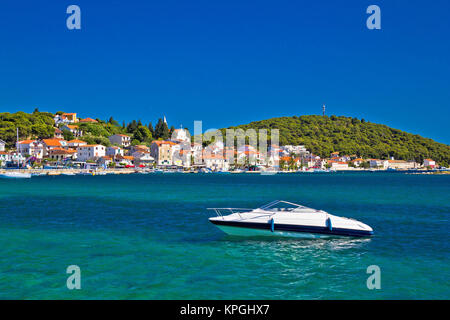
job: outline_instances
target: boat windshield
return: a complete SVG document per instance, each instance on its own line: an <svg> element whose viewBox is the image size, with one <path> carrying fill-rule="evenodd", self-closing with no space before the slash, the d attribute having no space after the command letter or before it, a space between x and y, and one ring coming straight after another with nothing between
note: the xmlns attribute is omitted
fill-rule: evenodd
<svg viewBox="0 0 450 320"><path fill-rule="evenodd" d="M317 211L317 210L308 207L293 203L281 200L276 200L274 201L269 203L265 205L260 207L259 209L266 211L278 212L282 211L295 212L299 212L307 210L310 211L310 210Z"/></svg>

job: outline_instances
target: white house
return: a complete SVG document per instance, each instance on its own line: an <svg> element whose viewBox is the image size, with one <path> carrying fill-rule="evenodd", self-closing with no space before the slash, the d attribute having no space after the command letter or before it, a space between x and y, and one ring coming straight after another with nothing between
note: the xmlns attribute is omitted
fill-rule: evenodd
<svg viewBox="0 0 450 320"><path fill-rule="evenodd" d="M418 167L418 165L417 163L413 161L397 160L388 160L388 167L394 169L413 169L417 167Z"/></svg>
<svg viewBox="0 0 450 320"><path fill-rule="evenodd" d="M67 145L70 147L75 148L79 146L87 145L88 144L84 141L78 140L79 139L75 139L73 140L67 141Z"/></svg>
<svg viewBox="0 0 450 320"><path fill-rule="evenodd" d="M67 147L67 143L65 140L61 139L51 138L53 139L44 139L42 140L42 144L44 147L44 156L48 156L51 150L57 148L65 148Z"/></svg>
<svg viewBox="0 0 450 320"><path fill-rule="evenodd" d="M5 151L6 142L0 139L0 151Z"/></svg>
<svg viewBox="0 0 450 320"><path fill-rule="evenodd" d="M111 164L113 159L112 158L111 156L105 156L101 157L98 161L98 163L102 166L107 167Z"/></svg>
<svg viewBox="0 0 450 320"><path fill-rule="evenodd" d="M351 160L351 161L355 167L359 167L363 162L364 164L364 159L360 158L358 158Z"/></svg>
<svg viewBox="0 0 450 320"><path fill-rule="evenodd" d="M63 139L64 138L63 133L59 128L55 128L54 137L55 138L59 139Z"/></svg>
<svg viewBox="0 0 450 320"><path fill-rule="evenodd" d="M330 169L339 170L345 170L349 169L348 164L348 163L340 161L329 161L328 164L330 165Z"/></svg>
<svg viewBox="0 0 450 320"><path fill-rule="evenodd" d="M27 156L31 156L35 157L39 159L42 159L46 153L45 145L42 143L36 140L22 140L24 141L19 141L18 146L18 150L21 155Z"/></svg>
<svg viewBox="0 0 450 320"><path fill-rule="evenodd" d="M203 161L204 161L205 166L213 171L228 171L229 169L229 164L227 160L221 155L216 155L213 154L209 155L204 155Z"/></svg>
<svg viewBox="0 0 450 320"><path fill-rule="evenodd" d="M194 164L202 164L202 144L196 143L192 143L191 146L191 154L194 160Z"/></svg>
<svg viewBox="0 0 450 320"><path fill-rule="evenodd" d="M435 161L431 159L424 159L423 166L425 167L429 167L434 168L436 165Z"/></svg>
<svg viewBox="0 0 450 320"><path fill-rule="evenodd" d="M389 161L387 160L374 159L370 159L369 162L371 168L376 168L387 169L390 165L389 166Z"/></svg>
<svg viewBox="0 0 450 320"><path fill-rule="evenodd" d="M118 155L120 156L115 157L115 161L116 165L120 165L129 166L133 165L134 159L134 157L132 156L122 156Z"/></svg>
<svg viewBox="0 0 450 320"><path fill-rule="evenodd" d="M122 134L116 134L111 136L110 135L109 139L112 144L116 144L123 147L129 147L131 143L131 139L129 136Z"/></svg>
<svg viewBox="0 0 450 320"><path fill-rule="evenodd" d="M105 146L101 145L82 145L84 146L79 146L77 149L77 158L79 161L96 160L100 158L101 157L105 156L106 148Z"/></svg>
<svg viewBox="0 0 450 320"><path fill-rule="evenodd" d="M289 154L291 154L293 153L297 155L305 155L309 154L309 151L307 150L305 146L301 145L293 146L295 145L286 145L281 148Z"/></svg>
<svg viewBox="0 0 450 320"><path fill-rule="evenodd" d="M23 163L24 163L26 159L24 155L20 153L14 152L12 153L10 153L10 161L11 161L16 164Z"/></svg>
<svg viewBox="0 0 450 320"><path fill-rule="evenodd" d="M106 154L107 156L111 156L113 157L119 155L123 156L124 154L123 148L115 146L111 146L106 148Z"/></svg>
<svg viewBox="0 0 450 320"><path fill-rule="evenodd" d="M149 155L151 154L149 153L147 153L138 151L132 154L132 155L134 158L134 163L136 166L145 165L143 166L153 164L155 161L155 159Z"/></svg>
<svg viewBox="0 0 450 320"><path fill-rule="evenodd" d="M55 125L57 126L61 124L66 125L70 123L69 119L65 116L61 115L55 115L54 118Z"/></svg>
<svg viewBox="0 0 450 320"><path fill-rule="evenodd" d="M83 135L83 131L79 129L78 125L72 125L68 124L61 127L61 130L66 130L71 132L74 136L75 137L81 137Z"/></svg>
<svg viewBox="0 0 450 320"><path fill-rule="evenodd" d="M8 153L4 151L0 151L0 167L3 166L5 166L7 162L11 161L11 155Z"/></svg>
<svg viewBox="0 0 450 320"><path fill-rule="evenodd" d="M67 160L72 159L70 160L75 160L77 155L77 151L70 149L58 148L54 148L50 150L49 151L47 157L53 160L60 161Z"/></svg>

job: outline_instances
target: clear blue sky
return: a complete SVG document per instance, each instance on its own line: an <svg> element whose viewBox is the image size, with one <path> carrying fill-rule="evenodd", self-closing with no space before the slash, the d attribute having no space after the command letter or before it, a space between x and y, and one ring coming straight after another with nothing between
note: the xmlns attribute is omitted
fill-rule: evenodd
<svg viewBox="0 0 450 320"><path fill-rule="evenodd" d="M0 112L33 111L36 106L42 111L55 111L77 112L80 116L105 119L112 115L118 121L137 119L154 123L165 114L170 125L193 127L193 120L203 120L205 128L219 128L273 117L321 113L322 103L326 103L328 114L353 116L419 134L450 145L449 121L450 117L450 1L297 1L233 0L95 1L91 0L51 1L3 1L0 7ZM82 14L82 30L74 31L66 29L66 7L71 4L80 5ZM367 30L365 9L373 3L381 7L381 30Z"/></svg>

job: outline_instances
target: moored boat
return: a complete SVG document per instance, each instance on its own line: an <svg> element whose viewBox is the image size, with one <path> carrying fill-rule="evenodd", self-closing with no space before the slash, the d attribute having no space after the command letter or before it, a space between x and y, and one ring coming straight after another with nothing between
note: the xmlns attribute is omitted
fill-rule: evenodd
<svg viewBox="0 0 450 320"><path fill-rule="evenodd" d="M227 234L237 236L277 236L311 238L319 238L335 236L358 237L365 237L373 235L373 229L369 226L359 221L353 219L332 215L322 210L317 210L286 201L277 200L255 209L235 208L207 208L215 211L218 216L209 218L209 221ZM227 216L223 213L230 213Z"/></svg>
<svg viewBox="0 0 450 320"><path fill-rule="evenodd" d="M31 178L31 173L15 172L5 172L7 173L0 174L0 178Z"/></svg>

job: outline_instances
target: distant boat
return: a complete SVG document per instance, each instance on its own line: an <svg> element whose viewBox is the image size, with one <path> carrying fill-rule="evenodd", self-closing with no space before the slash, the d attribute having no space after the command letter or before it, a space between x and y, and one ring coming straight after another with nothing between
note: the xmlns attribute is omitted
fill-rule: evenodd
<svg viewBox="0 0 450 320"><path fill-rule="evenodd" d="M0 174L0 178L31 178L31 173L12 172L11 172L7 172L3 174Z"/></svg>

